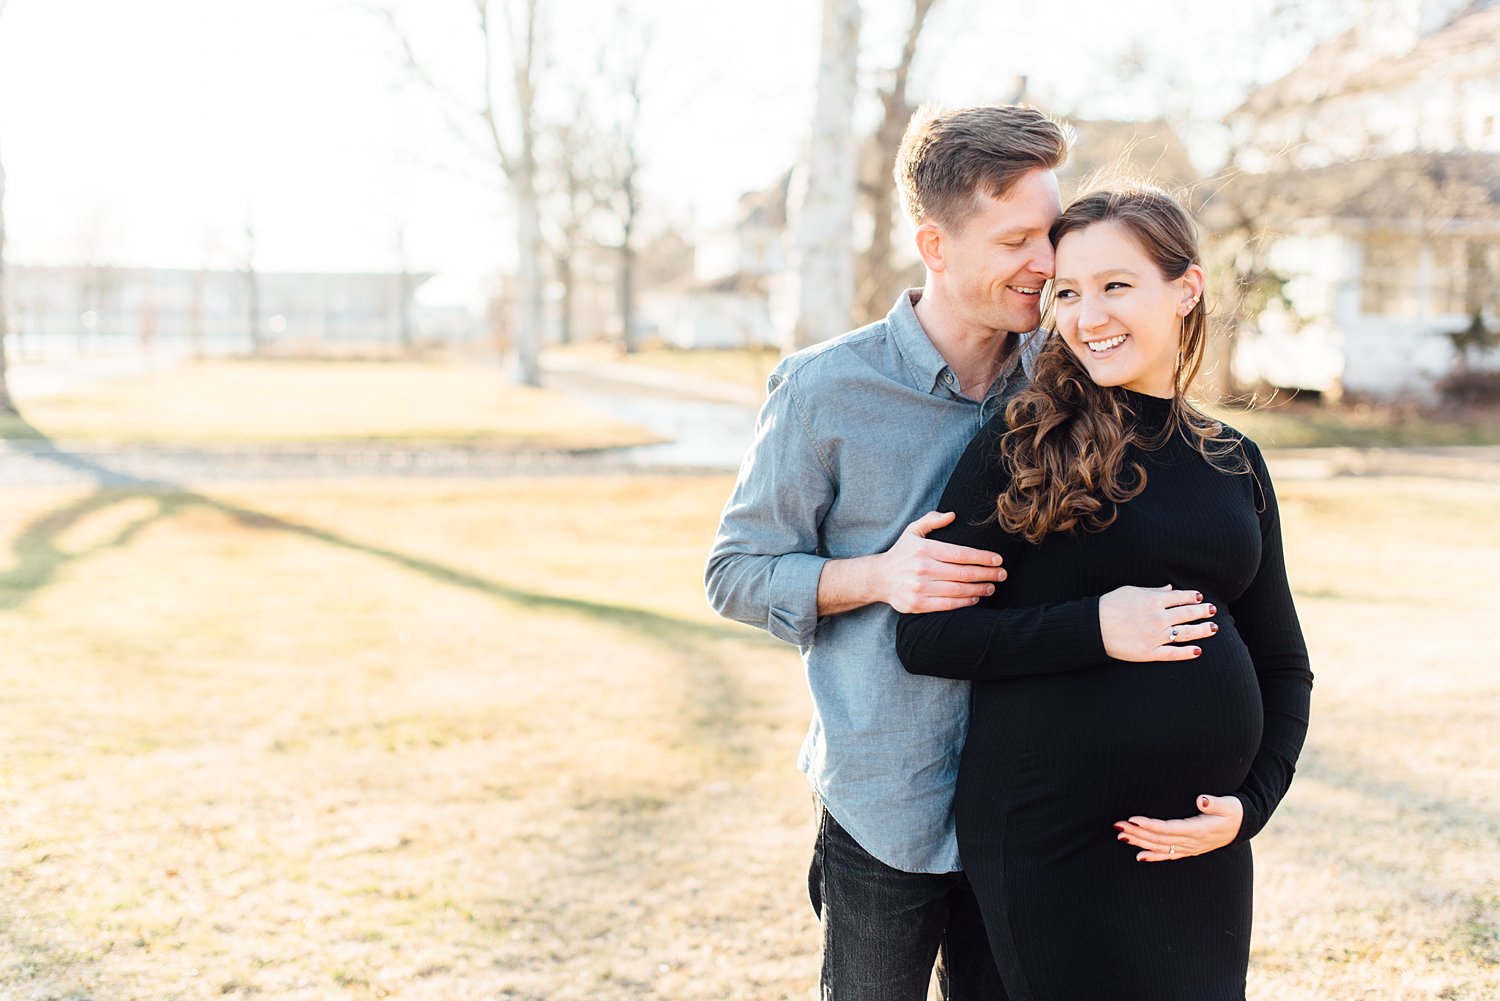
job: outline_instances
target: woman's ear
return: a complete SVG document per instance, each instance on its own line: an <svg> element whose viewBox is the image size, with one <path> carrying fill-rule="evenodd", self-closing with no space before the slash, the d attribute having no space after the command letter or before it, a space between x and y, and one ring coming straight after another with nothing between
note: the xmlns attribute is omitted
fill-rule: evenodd
<svg viewBox="0 0 1500 1001"><path fill-rule="evenodd" d="M1201 300L1204 286L1204 274L1202 268L1196 264L1191 264L1180 280L1182 287L1182 293L1178 308L1179 315L1185 317L1198 305Z"/></svg>

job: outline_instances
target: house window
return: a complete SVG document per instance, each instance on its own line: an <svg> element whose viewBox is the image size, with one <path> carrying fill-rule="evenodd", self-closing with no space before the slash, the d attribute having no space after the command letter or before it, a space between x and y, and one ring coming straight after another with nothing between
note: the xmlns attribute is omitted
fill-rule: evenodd
<svg viewBox="0 0 1500 1001"><path fill-rule="evenodd" d="M1469 239L1449 238L1433 240L1430 245L1433 262L1433 282L1430 314L1470 316L1478 309L1493 314L1500 305L1500 242Z"/></svg>
<svg viewBox="0 0 1500 1001"><path fill-rule="evenodd" d="M1364 241L1364 263L1361 281L1362 312L1366 315L1400 318L1418 318L1472 315L1476 308L1492 315L1500 310L1500 241L1435 236L1424 241L1412 236L1372 235Z"/></svg>
<svg viewBox="0 0 1500 1001"><path fill-rule="evenodd" d="M1433 261L1433 283L1430 307L1432 313L1442 315L1467 313L1466 294L1468 287L1466 241L1455 239L1438 239L1430 244Z"/></svg>
<svg viewBox="0 0 1500 1001"><path fill-rule="evenodd" d="M1361 311L1366 315L1396 317L1415 317L1419 315L1421 274L1420 254L1421 246L1417 239L1399 236L1372 235L1365 238L1361 279Z"/></svg>

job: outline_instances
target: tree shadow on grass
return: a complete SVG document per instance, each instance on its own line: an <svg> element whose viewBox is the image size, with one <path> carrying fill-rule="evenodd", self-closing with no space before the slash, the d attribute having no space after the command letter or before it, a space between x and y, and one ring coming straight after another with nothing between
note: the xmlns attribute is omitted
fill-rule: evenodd
<svg viewBox="0 0 1500 1001"><path fill-rule="evenodd" d="M13 543L13 567L0 575L0 612L17 609L52 584L66 567L104 551L126 547L145 529L192 509L213 511L253 530L285 534L378 559L441 584L468 590L522 609L580 616L618 629L654 645L682 665L688 688L686 703L695 707L692 729L700 740L713 740L713 729L728 723L747 696L735 682L721 648L724 643L765 647L780 646L774 640L735 624L701 622L625 605L521 589L426 557L367 542L325 528L238 505L167 483L139 481L132 485L109 485L42 515L23 528ZM127 523L108 538L78 549L63 545L66 534L92 515L137 499L150 499L157 510Z"/></svg>
<svg viewBox="0 0 1500 1001"><path fill-rule="evenodd" d="M14 610L53 582L59 572L70 563L109 549L127 546L145 527L192 508L211 510L232 518L243 527L289 534L380 559L444 584L467 589L528 609L578 614L625 629L653 642L710 643L727 640L765 644L769 642L759 634L728 623L704 623L630 606L528 591L424 557L364 542L331 530L223 501L174 483L137 478L52 446L32 450L30 454L89 476L96 484L96 492L50 511L27 525L13 542L14 567L0 576L0 610ZM89 516L138 497L153 500L160 506L155 514L132 521L111 538L87 548L70 550L60 544L61 537Z"/></svg>
<svg viewBox="0 0 1500 1001"><path fill-rule="evenodd" d="M620 630L655 647L680 668L684 682L682 704L692 709L674 719L688 743L720 749L728 736L744 730L750 695L737 680L726 645L786 649L767 636L734 624L700 622L620 604L547 594L517 587L413 553L365 541L322 527L221 500L178 484L124 475L95 461L55 447L37 431L30 454L89 477L95 490L46 512L25 525L13 541L13 566L0 574L0 612L17 610L58 580L67 569L95 555L129 546L144 530L194 509L216 512L249 529L289 535L382 561L438 583L470 591L522 609L582 617ZM98 979L98 956L85 957L31 940L24 944L34 970L44 976L72 980L84 970L92 970L89 980ZM90 517L142 498L151 501L154 507L86 545L67 545L68 536ZM589 852L602 859L621 848L619 818L602 809L590 822ZM693 835L671 827L667 818L633 811L640 841ZM14 943L16 929L9 923L0 927Z"/></svg>

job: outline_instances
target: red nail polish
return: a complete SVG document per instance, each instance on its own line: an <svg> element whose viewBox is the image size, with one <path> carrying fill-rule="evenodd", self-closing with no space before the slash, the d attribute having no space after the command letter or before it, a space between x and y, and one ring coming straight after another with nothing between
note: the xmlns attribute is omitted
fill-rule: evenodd
<svg viewBox="0 0 1500 1001"><path fill-rule="evenodd" d="M1209 605L1208 611L1209 615L1213 615L1217 614L1217 608L1213 605Z"/></svg>
<svg viewBox="0 0 1500 1001"><path fill-rule="evenodd" d="M1192 656L1197 657L1201 656L1202 651L1201 648L1194 647Z"/></svg>
<svg viewBox="0 0 1500 1001"><path fill-rule="evenodd" d="M1124 827L1121 823L1116 823L1112 825L1115 830L1122 832L1124 831Z"/></svg>
<svg viewBox="0 0 1500 1001"><path fill-rule="evenodd" d="M1216 623L1210 623L1210 629L1211 633L1216 633L1220 629Z"/></svg>
<svg viewBox="0 0 1500 1001"><path fill-rule="evenodd" d="M1195 601L1201 603L1203 600L1203 594L1195 592Z"/></svg>

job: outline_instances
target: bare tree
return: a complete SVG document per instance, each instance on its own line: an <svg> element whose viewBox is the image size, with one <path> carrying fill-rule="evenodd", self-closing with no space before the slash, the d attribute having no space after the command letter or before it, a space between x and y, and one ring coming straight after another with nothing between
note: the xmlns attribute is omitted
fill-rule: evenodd
<svg viewBox="0 0 1500 1001"><path fill-rule="evenodd" d="M795 228L798 286L798 311L791 347L798 350L848 329L853 315L854 283L854 253L851 236L857 190L858 145L853 128L861 12L858 0L824 0L815 110L807 162L801 166L793 202L798 207Z"/></svg>
<svg viewBox="0 0 1500 1001"><path fill-rule="evenodd" d="M412 358L416 352L412 315L412 299L416 283L415 277L411 272L406 240L406 230L404 222L397 222L394 247L397 260L397 273L394 284L395 303L394 308L397 329L399 354L405 358Z"/></svg>
<svg viewBox="0 0 1500 1001"><path fill-rule="evenodd" d="M261 329L260 280L255 264L256 236L253 220L247 218L245 226L245 246L242 270L245 283L246 303L246 324L251 356L258 358L264 354L264 345Z"/></svg>
<svg viewBox="0 0 1500 1001"><path fill-rule="evenodd" d="M19 412L10 393L8 385L8 365L5 347L9 332L8 315L9 306L8 279L5 264L5 228L4 205L6 177L2 161L0 161L0 416L19 416ZM5 0L0 0L0 14L3 14L6 5Z"/></svg>
<svg viewBox="0 0 1500 1001"><path fill-rule="evenodd" d="M4 208L5 186L6 178L2 162L0 165L0 416L19 416L19 411L10 393L8 385L8 365L5 347L9 332L8 315L9 304L8 285L8 277L5 264L5 231ZM3 11L3 3L0 3L0 11Z"/></svg>
<svg viewBox="0 0 1500 1001"><path fill-rule="evenodd" d="M892 166L893 158L915 109L908 99L908 84L919 41L928 16L943 0L912 0L912 17L897 64L890 72L890 81L879 90L883 118L865 145L861 158L860 195L873 223L870 243L861 256L857 295L860 315L872 317L884 314L899 291L895 248L893 243L897 202Z"/></svg>
<svg viewBox="0 0 1500 1001"><path fill-rule="evenodd" d="M615 168L614 172L615 212L620 227L618 289L617 302L621 325L621 344L626 354L639 350L636 316L637 247L636 242L641 204L639 185L640 162L639 125L643 100L642 77L650 44L650 27L646 26L638 35L635 44L621 49L623 56L618 69L620 101L620 110L614 127Z"/></svg>
<svg viewBox="0 0 1500 1001"><path fill-rule="evenodd" d="M596 126L581 113L546 130L539 145L539 185L544 203L544 240L554 279L560 288L557 323L558 342L566 344L573 342L578 278L575 257L590 242L589 229L606 197L603 191L607 174ZM580 93L572 103L581 110L587 105Z"/></svg>
<svg viewBox="0 0 1500 1001"><path fill-rule="evenodd" d="M540 386L540 354L543 319L541 260L543 252L538 183L537 116L539 0L472 0L482 66L482 82L479 94L464 97L444 86L423 58L389 6L367 5L368 9L385 22L402 48L408 70L426 90L443 102L453 128L471 147L474 128L478 129L484 154L497 169L499 181L513 197L516 212L515 243L518 263L515 380L522 385ZM503 39L507 52L503 58L497 58L497 49Z"/></svg>

